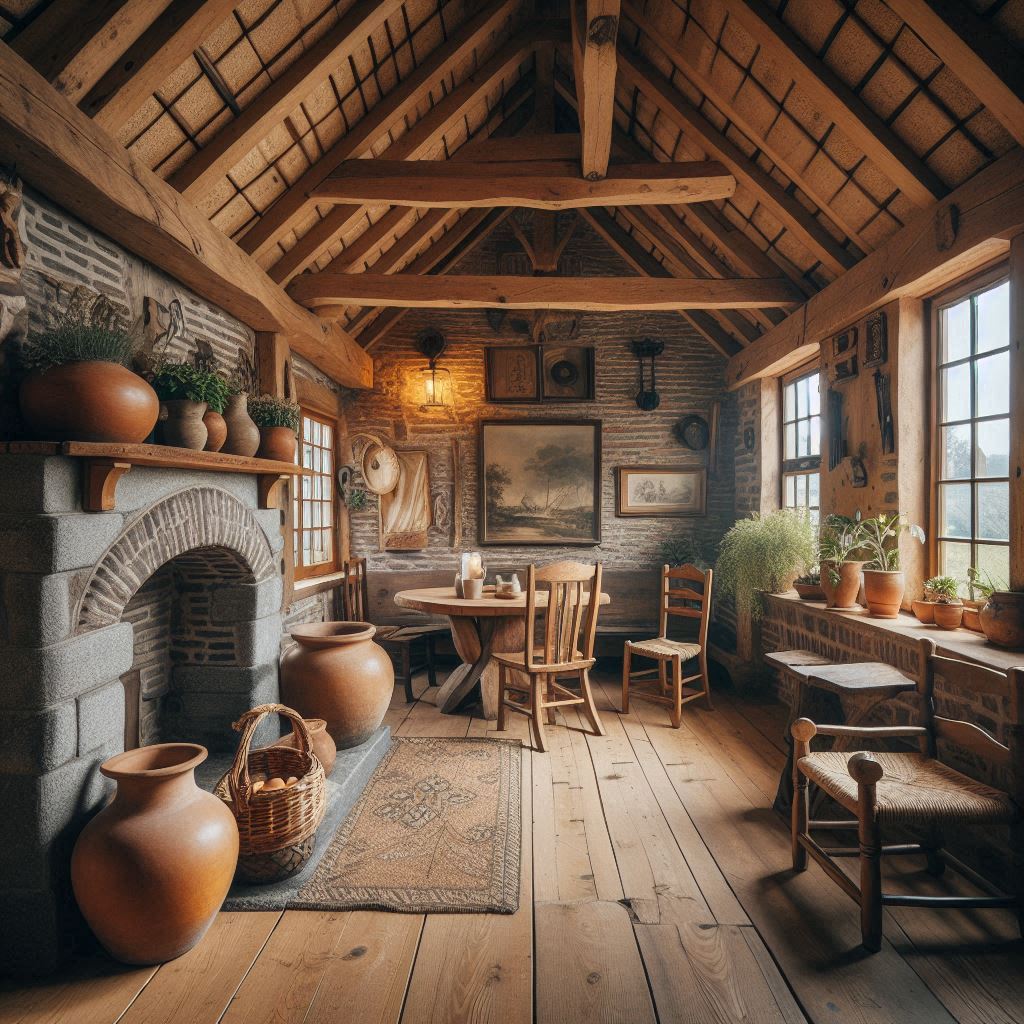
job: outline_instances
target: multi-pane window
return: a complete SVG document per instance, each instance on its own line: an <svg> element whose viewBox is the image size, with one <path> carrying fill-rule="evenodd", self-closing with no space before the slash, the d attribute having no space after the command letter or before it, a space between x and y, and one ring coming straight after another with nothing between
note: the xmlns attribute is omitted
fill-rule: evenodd
<svg viewBox="0 0 1024 1024"><path fill-rule="evenodd" d="M313 472L302 477L295 499L295 529L294 540L295 574L299 579L335 571L338 567L337 552L334 473L335 469L335 428L333 424L303 409L301 424L301 465Z"/></svg>
<svg viewBox="0 0 1024 1024"><path fill-rule="evenodd" d="M806 509L816 524L819 517L820 495L820 409L819 372L814 370L783 381L782 438L782 507Z"/></svg>
<svg viewBox="0 0 1024 1024"><path fill-rule="evenodd" d="M937 402L936 513L935 522L937 571L964 581L972 565L1005 587L1009 573L1009 373L1009 283L1004 279L969 292L936 306Z"/></svg>

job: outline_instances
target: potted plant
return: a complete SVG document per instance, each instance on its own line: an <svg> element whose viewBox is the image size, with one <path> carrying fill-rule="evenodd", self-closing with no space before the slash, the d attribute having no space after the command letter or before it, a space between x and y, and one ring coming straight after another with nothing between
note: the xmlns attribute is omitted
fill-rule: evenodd
<svg viewBox="0 0 1024 1024"><path fill-rule="evenodd" d="M756 515L736 522L725 535L721 543L716 569L716 580L720 593L734 598L738 610L748 612L753 619L759 618L762 610L759 592L783 593L791 589L796 577L816 563L815 528L806 515L789 509L783 509L766 516Z"/></svg>
<svg viewBox="0 0 1024 1024"><path fill-rule="evenodd" d="M793 585L802 600L825 600L825 595L821 583L820 567L816 567L808 572L796 578Z"/></svg>
<svg viewBox="0 0 1024 1024"><path fill-rule="evenodd" d="M912 600L912 609L915 615L922 624L930 624L935 623L934 606L941 597L952 601L958 600L959 590L959 581L950 576L934 576L925 581L923 585L923 599Z"/></svg>
<svg viewBox="0 0 1024 1024"><path fill-rule="evenodd" d="M207 410L203 417L203 423L207 427L208 435L205 450L218 453L224 445L227 438L228 428L223 415L230 393L228 381L216 373L207 385Z"/></svg>
<svg viewBox="0 0 1024 1024"><path fill-rule="evenodd" d="M969 598L963 601L964 607L963 625L972 631L983 633L980 615L981 610L995 591L1006 587L994 580L987 572L983 575L982 571L973 566L968 569L968 585Z"/></svg>
<svg viewBox="0 0 1024 1024"><path fill-rule="evenodd" d="M933 606L934 622L940 629L953 630L960 626L963 615L963 605L958 596L951 597L943 594L936 599Z"/></svg>
<svg viewBox="0 0 1024 1024"><path fill-rule="evenodd" d="M268 395L264 395L252 400L249 406L250 416L260 429L260 444L257 454L262 458L294 463L296 459L296 437L299 425L300 413L298 405L285 399Z"/></svg>
<svg viewBox="0 0 1024 1024"><path fill-rule="evenodd" d="M978 573L973 580L972 593L978 592L986 599L979 613L981 631L992 644L1014 650L1024 649L1024 592L1007 589L1005 582L993 579L987 572L983 581Z"/></svg>
<svg viewBox="0 0 1024 1024"><path fill-rule="evenodd" d="M924 543L925 535L921 527L908 523L902 513L883 514L863 520L861 524L862 546L872 557L863 570L865 597L871 615L882 618L897 618L905 591L905 577L900 567L899 538L905 531L920 542Z"/></svg>
<svg viewBox="0 0 1024 1024"><path fill-rule="evenodd" d="M216 401L220 391L222 380L218 375L185 362L164 362L154 372L153 385L166 411L166 416L161 419L161 435L164 444L199 451L205 447L209 434L204 419L211 394Z"/></svg>
<svg viewBox="0 0 1024 1024"><path fill-rule="evenodd" d="M159 414L159 403L151 385L128 368L136 345L130 333L116 326L91 323L66 317L48 330L29 335L22 358L28 373L19 388L19 402L22 415L36 438L59 441L73 440L106 443L141 443L150 435Z"/></svg>
<svg viewBox="0 0 1024 1024"><path fill-rule="evenodd" d="M854 518L835 513L826 517L819 535L820 580L827 607L843 609L856 607L862 581L862 569L865 562L857 558L862 540L862 528L859 513Z"/></svg>
<svg viewBox="0 0 1024 1024"><path fill-rule="evenodd" d="M260 444L260 431L248 413L248 394L237 380L232 380L229 384L229 393L225 410L223 415L227 426L227 438L222 448L223 453L250 458L255 456Z"/></svg>

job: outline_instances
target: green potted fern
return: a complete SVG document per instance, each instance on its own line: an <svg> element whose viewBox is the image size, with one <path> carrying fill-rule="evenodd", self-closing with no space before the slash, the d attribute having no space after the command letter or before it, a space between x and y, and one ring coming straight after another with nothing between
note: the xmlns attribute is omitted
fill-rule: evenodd
<svg viewBox="0 0 1024 1024"><path fill-rule="evenodd" d="M296 439L300 417L300 410L298 405L285 399L263 394L249 402L249 415L260 430L260 446L256 455L261 458L294 463L296 459Z"/></svg>
<svg viewBox="0 0 1024 1024"><path fill-rule="evenodd" d="M226 389L223 379L217 374L183 362L164 362L158 366L153 377L153 386L163 405L160 436L165 445L199 451L203 450L209 438L209 432L204 420L210 401L219 402Z"/></svg>
<svg viewBox="0 0 1024 1024"><path fill-rule="evenodd" d="M956 601L959 596L959 582L955 577L947 576L932 576L923 583L923 598L912 600L911 604L914 615L923 624L933 624L935 620L935 606L940 597L950 601Z"/></svg>

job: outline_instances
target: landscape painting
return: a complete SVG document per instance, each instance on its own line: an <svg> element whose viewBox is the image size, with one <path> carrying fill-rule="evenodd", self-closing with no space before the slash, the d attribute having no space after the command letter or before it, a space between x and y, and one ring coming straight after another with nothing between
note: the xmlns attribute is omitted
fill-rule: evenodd
<svg viewBox="0 0 1024 1024"><path fill-rule="evenodd" d="M671 516L704 515L706 508L706 471L702 468L678 467L638 466L617 468L618 496L617 514L621 516Z"/></svg>
<svg viewBox="0 0 1024 1024"><path fill-rule="evenodd" d="M525 545L592 545L600 542L600 420L527 420L523 421L484 421L480 429L480 470L482 490L480 536L481 544Z"/></svg>

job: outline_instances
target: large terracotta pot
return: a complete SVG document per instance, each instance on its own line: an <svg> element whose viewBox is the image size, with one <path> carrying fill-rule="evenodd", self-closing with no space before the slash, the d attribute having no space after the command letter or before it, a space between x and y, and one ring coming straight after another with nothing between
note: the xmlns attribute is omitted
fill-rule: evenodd
<svg viewBox="0 0 1024 1024"><path fill-rule="evenodd" d="M312 750L323 766L326 775L330 776L336 760L337 748L334 740L326 728L326 722L322 719L308 719L306 723L312 742ZM300 749L300 740L294 725L293 730L289 735L278 740L276 745Z"/></svg>
<svg viewBox="0 0 1024 1024"><path fill-rule="evenodd" d="M205 450L212 452L219 452L225 443L227 436L227 425L222 415L209 408L203 417L203 422L207 429L208 435Z"/></svg>
<svg viewBox="0 0 1024 1024"><path fill-rule="evenodd" d="M200 451L205 447L208 437L208 431L203 419L207 408L207 403L180 399L163 401L168 415L161 422L161 431L162 443L166 445Z"/></svg>
<svg viewBox="0 0 1024 1024"><path fill-rule="evenodd" d="M298 710L304 718L323 718L338 750L364 743L381 724L393 694L394 672L391 660L383 649L373 642L375 626L364 622L326 622L295 627L290 634L297 644L284 655L281 664L281 701Z"/></svg>
<svg viewBox="0 0 1024 1024"><path fill-rule="evenodd" d="M849 561L842 564L837 569L840 579L838 583L833 583L831 576L833 562L823 561L820 566L821 578L821 586L824 593L827 607L843 609L856 607L862 580L863 561Z"/></svg>
<svg viewBox="0 0 1024 1024"><path fill-rule="evenodd" d="M273 426L260 428L260 445L257 453L260 458L270 459L284 462L295 463L297 438L295 431L288 427Z"/></svg>
<svg viewBox="0 0 1024 1024"><path fill-rule="evenodd" d="M228 429L226 441L221 449L224 453L247 457L254 457L260 445L260 431L248 414L247 407L248 396L244 394L230 395L223 415Z"/></svg>
<svg viewBox="0 0 1024 1024"><path fill-rule="evenodd" d="M865 570L863 572L865 600L872 616L880 618L897 618L899 613L905 591L905 577L902 571Z"/></svg>
<svg viewBox="0 0 1024 1024"><path fill-rule="evenodd" d="M181 956L200 941L223 902L235 871L239 847L238 830L231 812L218 798L196 787L193 770L207 758L207 749L196 743L163 743L139 748L115 756L100 766L102 774L117 781L116 797L83 829L72 854L71 873L74 893L85 918L103 946L115 959L132 964L156 964Z"/></svg>
<svg viewBox="0 0 1024 1024"><path fill-rule="evenodd" d="M982 629L990 642L999 646L1015 650L1024 649L1024 592L1016 591L994 591L980 612L980 620Z"/></svg>
<svg viewBox="0 0 1024 1024"><path fill-rule="evenodd" d="M19 387L19 402L22 415L35 436L41 439L59 441L73 440L106 443L142 443L152 431L159 415L159 402L153 389L145 380L125 367L111 362L90 361L61 365L26 377Z"/></svg>

